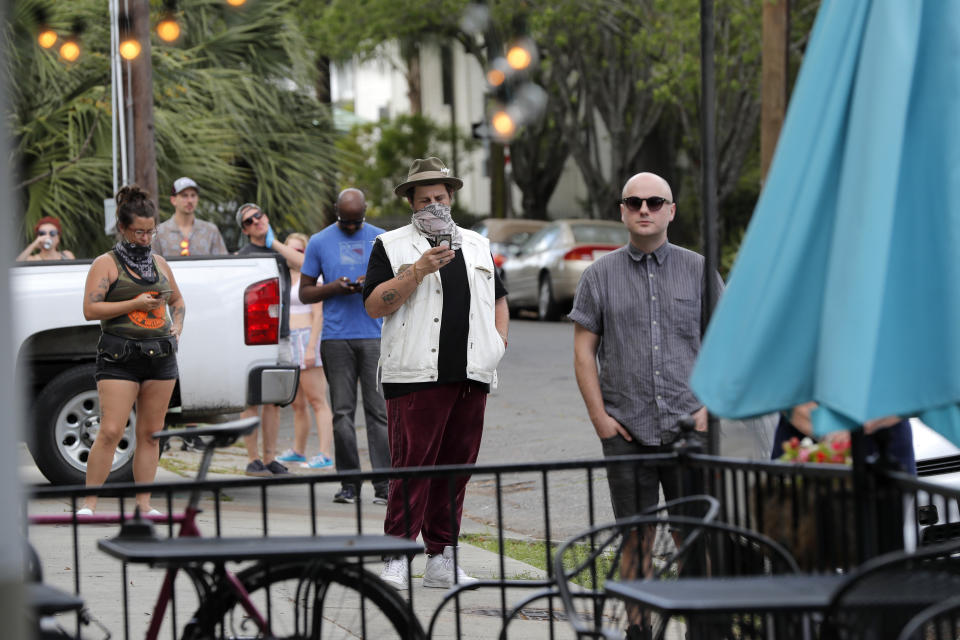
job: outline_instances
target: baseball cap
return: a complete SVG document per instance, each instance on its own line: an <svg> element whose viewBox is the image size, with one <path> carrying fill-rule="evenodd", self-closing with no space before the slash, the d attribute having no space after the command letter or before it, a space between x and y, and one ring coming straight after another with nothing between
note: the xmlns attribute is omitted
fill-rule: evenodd
<svg viewBox="0 0 960 640"><path fill-rule="evenodd" d="M192 179L188 177L181 177L174 181L171 191L171 195L176 195L188 188L195 188L199 193L199 188L196 182Z"/></svg>

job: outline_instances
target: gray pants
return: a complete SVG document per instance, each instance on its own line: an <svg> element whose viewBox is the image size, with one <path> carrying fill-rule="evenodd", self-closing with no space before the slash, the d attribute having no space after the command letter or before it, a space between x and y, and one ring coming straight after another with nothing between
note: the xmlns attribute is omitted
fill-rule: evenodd
<svg viewBox="0 0 960 640"><path fill-rule="evenodd" d="M370 461L374 469L390 469L390 459L385 402L381 393L377 388L377 369L380 352L380 339L353 339L349 340L321 340L321 358L329 386L333 419L336 471L360 470L356 432L354 423L357 404L357 383L359 379L363 401ZM387 496L388 480L375 482L375 492L379 495ZM358 496L361 487L354 486Z"/></svg>

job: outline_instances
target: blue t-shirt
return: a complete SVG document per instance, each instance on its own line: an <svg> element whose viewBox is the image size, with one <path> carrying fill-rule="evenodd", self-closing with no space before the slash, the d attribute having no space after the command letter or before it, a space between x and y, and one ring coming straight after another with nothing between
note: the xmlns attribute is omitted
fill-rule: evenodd
<svg viewBox="0 0 960 640"><path fill-rule="evenodd" d="M366 274L368 262L375 239L384 231L366 222L361 228L352 235L344 233L337 224L332 224L311 237L307 247L301 273L309 277L316 278L322 275L323 281L329 283L345 276L352 282ZM372 319L366 312L362 294L358 292L353 294L335 296L323 301L323 326L321 340L381 338L382 319Z"/></svg>

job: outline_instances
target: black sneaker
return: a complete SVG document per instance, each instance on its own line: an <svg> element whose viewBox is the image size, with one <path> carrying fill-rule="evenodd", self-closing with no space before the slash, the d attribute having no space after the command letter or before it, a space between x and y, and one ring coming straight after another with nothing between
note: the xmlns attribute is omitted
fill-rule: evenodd
<svg viewBox="0 0 960 640"><path fill-rule="evenodd" d="M386 491L376 491L375 495L372 502L379 505L387 505L388 501L388 495Z"/></svg>
<svg viewBox="0 0 960 640"><path fill-rule="evenodd" d="M354 487L351 485L344 486L334 495L333 502L338 503L343 503L352 504L357 502L357 496Z"/></svg>
<svg viewBox="0 0 960 640"><path fill-rule="evenodd" d="M286 466L285 466L278 461L274 460L265 466L273 475L289 475L289 471Z"/></svg>
<svg viewBox="0 0 960 640"><path fill-rule="evenodd" d="M269 468L263 464L263 463L260 459L256 459L248 464L245 470L245 475L255 477L271 477L273 474Z"/></svg>

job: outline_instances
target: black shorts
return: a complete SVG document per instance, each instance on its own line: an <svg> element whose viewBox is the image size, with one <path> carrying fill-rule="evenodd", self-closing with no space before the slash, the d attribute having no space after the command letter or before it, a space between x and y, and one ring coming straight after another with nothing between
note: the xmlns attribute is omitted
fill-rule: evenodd
<svg viewBox="0 0 960 640"><path fill-rule="evenodd" d="M178 378L178 369L176 355L177 342L175 337L164 337L153 340L136 341L103 334L98 346L95 375L97 381L114 379L131 381L141 383L146 380L169 380Z"/></svg>
<svg viewBox="0 0 960 640"><path fill-rule="evenodd" d="M636 515L645 509L658 505L661 485L666 501L681 497L681 479L677 465L667 463L647 464L632 462L619 464L609 464L607 471L607 476L614 516L618 520ZM629 441L618 435L613 437L601 440L604 456L608 457L644 454L672 453L674 448L670 445L651 446L640 444L635 440Z"/></svg>

